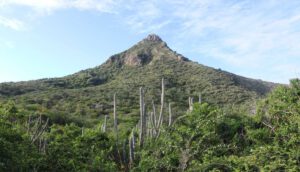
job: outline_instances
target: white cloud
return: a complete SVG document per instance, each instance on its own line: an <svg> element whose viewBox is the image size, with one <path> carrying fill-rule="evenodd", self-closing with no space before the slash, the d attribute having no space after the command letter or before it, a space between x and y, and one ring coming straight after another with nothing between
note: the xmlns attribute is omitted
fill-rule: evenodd
<svg viewBox="0 0 300 172"><path fill-rule="evenodd" d="M42 16L49 15L54 12L58 10L70 9L85 10L92 10L97 11L103 13L117 13L117 8L121 0L0 0L0 25L16 30L21 30L29 26L31 21ZM14 18L8 17L9 16L14 16ZM17 8L19 10L13 10Z"/></svg>
<svg viewBox="0 0 300 172"><path fill-rule="evenodd" d="M67 5L65 1L66 0L2 0L1 4L5 7L16 6L20 6L27 7L31 8L35 10L42 10L49 11L58 9L66 6Z"/></svg>
<svg viewBox="0 0 300 172"><path fill-rule="evenodd" d="M0 17L0 25L16 30L21 30L25 27L24 26L23 22L17 19L9 18L1 16Z"/></svg>
<svg viewBox="0 0 300 172"><path fill-rule="evenodd" d="M62 9L73 8L83 10L96 10L102 12L113 12L115 6L118 5L118 0L0 0L0 6L5 7L18 6L30 8L37 11L41 12L45 12L48 13L53 11Z"/></svg>
<svg viewBox="0 0 300 172"><path fill-rule="evenodd" d="M158 1L154 0L146 1L142 1L132 0L130 1L129 1L123 13L126 13L125 19L127 26L128 24L131 28L140 33L146 33L153 32L157 31L161 29L165 26L169 24L169 20L159 21L166 11L161 10L158 6Z"/></svg>
<svg viewBox="0 0 300 172"><path fill-rule="evenodd" d="M112 13L116 13L115 8L116 7L118 6L118 1L116 0L76 0L70 3L69 4L70 7L77 8L83 10L96 10L101 12Z"/></svg>

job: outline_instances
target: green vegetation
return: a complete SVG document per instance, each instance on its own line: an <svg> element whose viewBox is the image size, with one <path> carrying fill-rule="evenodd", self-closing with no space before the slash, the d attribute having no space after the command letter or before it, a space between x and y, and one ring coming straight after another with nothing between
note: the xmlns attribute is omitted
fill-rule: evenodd
<svg viewBox="0 0 300 172"><path fill-rule="evenodd" d="M29 127L26 114L22 109L17 108L13 102L1 105L0 132L0 171L122 171L250 171L300 171L300 80L291 80L290 86L279 86L264 99L257 102L257 112L254 116L235 108L222 108L206 103L195 103L192 110L178 116L170 127L165 120L163 124L160 136L156 138L147 137L143 147L138 146L139 138L136 139L133 163L129 159L129 146L127 141L123 147L123 140L131 136L129 132L120 130L120 137L117 143L112 125L108 126L109 131L103 133L100 128L100 123L90 128L82 128L77 124L71 121L61 124L50 124L39 139L46 141L45 148L41 149L40 142L31 142L32 133L27 128L33 128L37 123ZM46 118L41 118L41 124L45 124ZM38 116L31 116L31 120L38 119Z"/></svg>
<svg viewBox="0 0 300 172"><path fill-rule="evenodd" d="M15 102L17 107L24 110L28 114L37 113L42 114L46 114L56 123L67 123L72 122L90 127L98 123L99 119L103 120L104 115L112 115L112 102L114 93L118 94L118 112L125 121L138 118L138 99L139 87L144 86L146 94L145 101L149 104L153 99L156 104L159 102L160 86L160 79L165 77L166 83L166 103L172 103L175 116L184 113L188 104L188 97L192 97L196 98L201 93L204 101L214 105L225 106L238 105L246 103L254 103L256 99L267 94L276 84L246 78L239 76L220 70L218 70L192 62L173 51L163 41L150 41L146 39L129 49L119 54L113 56L105 63L97 67L79 72L62 78L44 79L26 82L10 83L4 83L0 84L0 103L4 104L11 100Z"/></svg>
<svg viewBox="0 0 300 172"><path fill-rule="evenodd" d="M208 67L192 62L173 51L163 42L153 35L150 39L143 40L128 50L113 56L105 63L100 66L73 74L66 77L14 83L0 83L0 171L127 171L300 171L300 79L291 80L290 86L270 83L246 78ZM201 101L197 98L201 93ZM164 82L160 85L161 77Z"/></svg>
<svg viewBox="0 0 300 172"><path fill-rule="evenodd" d="M265 99L258 102L257 114L252 116L230 109L223 110L209 105L207 103L195 104L192 112L178 118L175 124L171 127L167 128L161 137L155 142L150 142L148 146L139 153L141 157L135 169L138 171L155 169L155 171L238 171L300 171L300 80L292 80L290 87L280 87L275 90Z"/></svg>

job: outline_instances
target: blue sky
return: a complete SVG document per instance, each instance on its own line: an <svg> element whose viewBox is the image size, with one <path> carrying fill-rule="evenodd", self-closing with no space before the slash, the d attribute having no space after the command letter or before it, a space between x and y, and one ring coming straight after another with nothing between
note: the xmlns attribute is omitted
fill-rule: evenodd
<svg viewBox="0 0 300 172"><path fill-rule="evenodd" d="M99 65L105 61L109 56L122 51L128 48L151 33L157 33L174 50L193 60L205 65L223 69L243 76L287 84L290 78L300 77L300 0L184 0L86 0L0 0L0 82L15 81L64 76L81 70Z"/></svg>

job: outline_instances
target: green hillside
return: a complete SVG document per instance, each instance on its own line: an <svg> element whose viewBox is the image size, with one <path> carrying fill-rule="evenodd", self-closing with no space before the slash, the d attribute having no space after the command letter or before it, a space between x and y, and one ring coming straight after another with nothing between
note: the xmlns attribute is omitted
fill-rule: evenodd
<svg viewBox="0 0 300 172"><path fill-rule="evenodd" d="M242 77L225 71L215 69L193 62L172 50L157 35L150 35L128 50L112 56L103 64L97 67L85 70L65 77L13 83L0 83L0 171L60 171L64 172L91 171L100 172L123 171L199 171L203 172L218 171L226 172L237 171L300 171L300 161L300 115L300 79L291 80L290 86L276 84Z"/></svg>
<svg viewBox="0 0 300 172"><path fill-rule="evenodd" d="M57 116L68 116L65 118L81 118L85 120L93 120L108 114L112 113L112 95L117 92L118 106L118 112L121 114L129 114L137 115L138 105L138 90L141 85L146 89L146 95L148 103L154 100L157 104L159 101L160 89L160 81L163 77L166 82L166 101L174 104L174 112L179 113L185 111L188 105L188 97L194 97L196 102L200 93L204 101L212 104L223 105L241 104L248 102L252 102L257 98L263 96L273 88L275 84L238 76L234 74L202 65L192 61L173 51L157 35L150 35L135 45L131 48L121 53L112 56L103 64L94 68L89 69L64 77L13 83L4 83L0 84L0 93L2 102L6 102L12 100L20 107L25 109L28 113L40 111Z"/></svg>

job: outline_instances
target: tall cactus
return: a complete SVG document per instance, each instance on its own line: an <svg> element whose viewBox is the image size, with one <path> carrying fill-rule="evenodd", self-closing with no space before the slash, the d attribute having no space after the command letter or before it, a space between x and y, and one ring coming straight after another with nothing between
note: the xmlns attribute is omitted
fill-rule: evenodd
<svg viewBox="0 0 300 172"><path fill-rule="evenodd" d="M144 143L144 139L146 132L146 119L145 110L144 95L144 91L142 87L140 87L140 146L142 147Z"/></svg>
<svg viewBox="0 0 300 172"><path fill-rule="evenodd" d="M131 137L129 137L129 163L130 167L133 166L134 160L134 156L135 142L134 132L133 131Z"/></svg>
<svg viewBox="0 0 300 172"><path fill-rule="evenodd" d="M105 115L104 122L102 125L102 129L101 127L102 132L106 132L107 130L107 115Z"/></svg>
<svg viewBox="0 0 300 172"><path fill-rule="evenodd" d="M169 121L168 126L171 126L172 124L172 114L171 107L171 103L169 103Z"/></svg>
<svg viewBox="0 0 300 172"><path fill-rule="evenodd" d="M153 99L152 102L152 112L153 110L152 115L152 135L155 136L158 131L158 127L157 129L158 125L158 121L157 123L158 120L156 114L156 110L155 105Z"/></svg>
<svg viewBox="0 0 300 172"><path fill-rule="evenodd" d="M193 97L189 97L189 111L192 111L193 109Z"/></svg>
<svg viewBox="0 0 300 172"><path fill-rule="evenodd" d="M116 135L117 141L118 139L118 128L117 124L118 126L117 120L116 105L116 94L115 92L113 99L114 99L113 106L114 106L113 111L114 115L113 113L114 119L114 131Z"/></svg>
<svg viewBox="0 0 300 172"><path fill-rule="evenodd" d="M202 96L203 95L199 94L199 104L203 103L202 102Z"/></svg>
<svg viewBox="0 0 300 172"><path fill-rule="evenodd" d="M189 112L191 108L191 97L188 97L189 109L188 107Z"/></svg>
<svg viewBox="0 0 300 172"><path fill-rule="evenodd" d="M152 99L152 104L153 114L153 118L152 119L155 126L157 125L157 123L156 110L155 105L153 100Z"/></svg>
<svg viewBox="0 0 300 172"><path fill-rule="evenodd" d="M158 137L160 132L160 128L163 122L163 118L164 102L164 95L165 97L164 88L165 90L164 78L162 78L161 87L162 91L161 89L161 105L159 118L157 122L157 130L158 128L157 137Z"/></svg>
<svg viewBox="0 0 300 172"><path fill-rule="evenodd" d="M150 134L152 138L155 132L156 127L155 123L156 125L155 120L154 114L152 111L150 114L150 122L149 120L150 125L148 126L152 126L150 128Z"/></svg>

